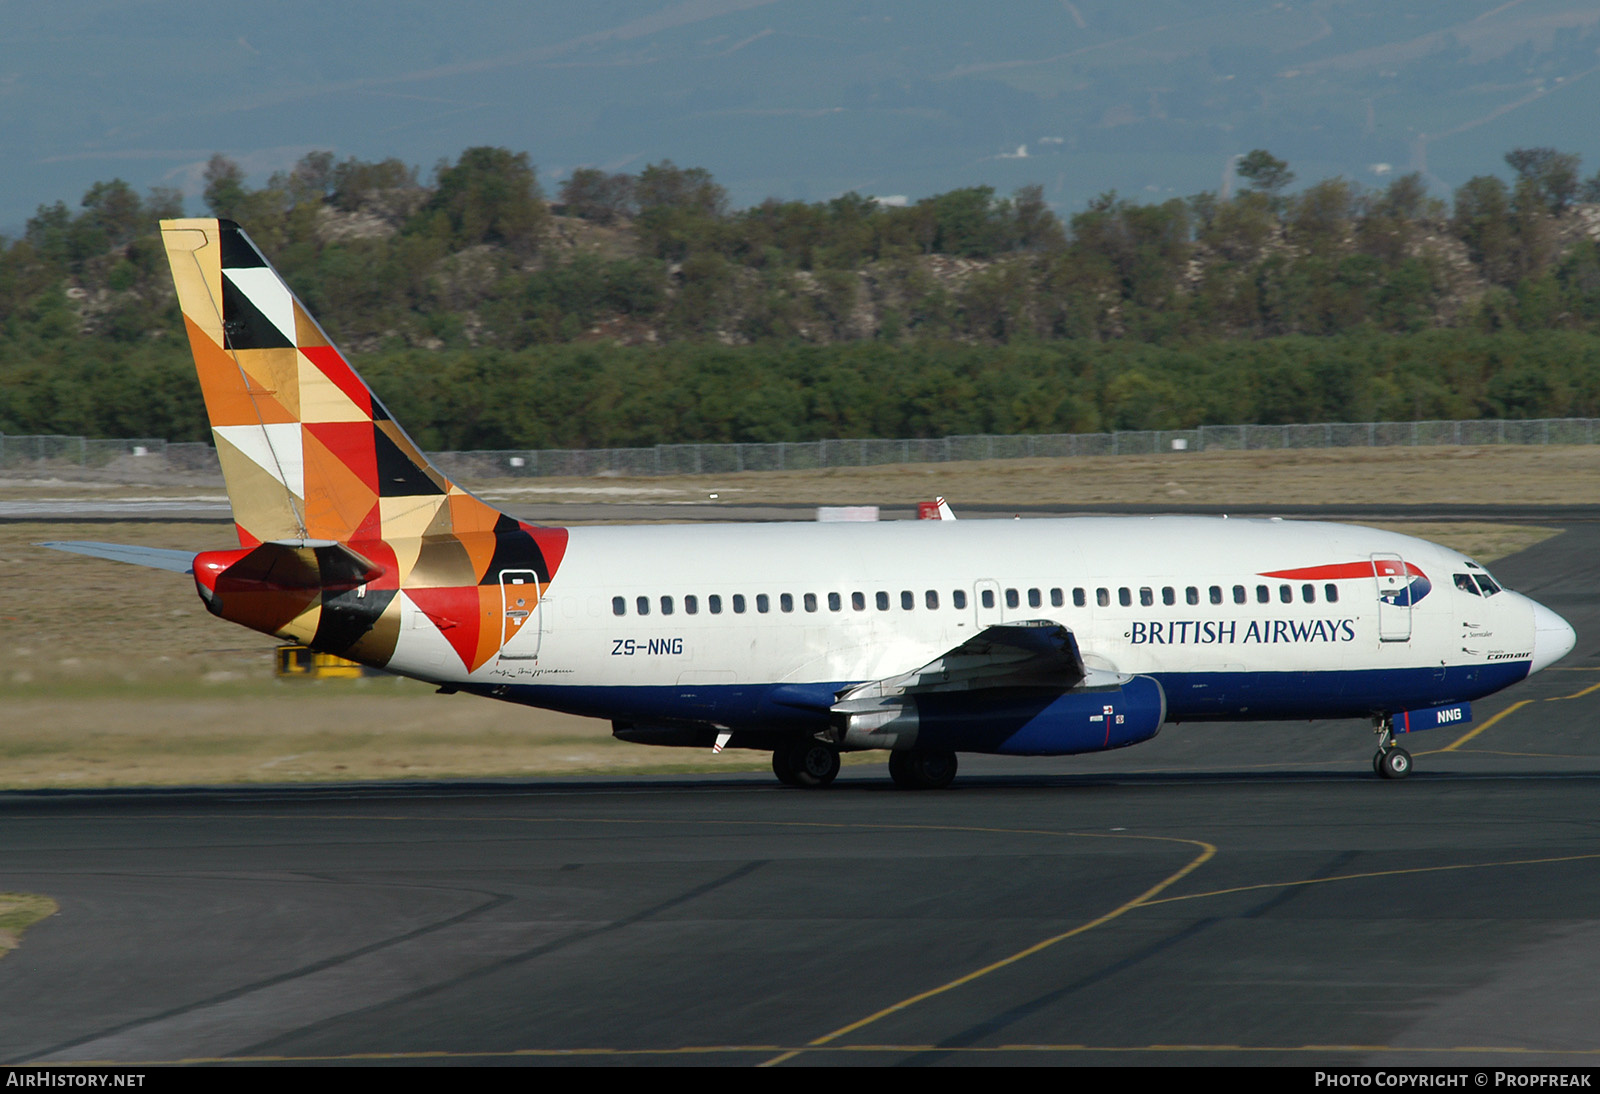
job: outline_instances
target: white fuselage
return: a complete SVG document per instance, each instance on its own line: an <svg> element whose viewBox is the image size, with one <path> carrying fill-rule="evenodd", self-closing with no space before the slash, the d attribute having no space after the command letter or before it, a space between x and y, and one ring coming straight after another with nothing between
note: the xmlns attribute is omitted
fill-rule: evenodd
<svg viewBox="0 0 1600 1094"><path fill-rule="evenodd" d="M1513 592L1485 594L1454 576L1484 573L1461 553L1412 537L1350 525L1251 519L1155 517L894 522L877 524L766 524L574 528L556 576L498 656L468 674L429 628L404 629L391 669L534 704L616 719L755 725L765 715L760 696L775 685L814 685L822 689L891 677L926 664L993 624L1050 619L1071 629L1087 667L1158 678L1167 693L1167 719L1359 716L1478 698L1543 667L1536 653L1536 613L1552 614Z"/></svg>

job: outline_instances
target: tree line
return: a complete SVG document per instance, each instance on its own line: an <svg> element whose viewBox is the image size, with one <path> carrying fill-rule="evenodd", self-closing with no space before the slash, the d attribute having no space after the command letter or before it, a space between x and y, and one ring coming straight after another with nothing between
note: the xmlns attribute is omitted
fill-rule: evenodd
<svg viewBox="0 0 1600 1094"><path fill-rule="evenodd" d="M317 151L255 188L228 157L214 156L205 171L204 207L243 225L423 443L450 448L567 446L1169 427L1238 422L1596 415L1600 253L1584 229L1583 205L1600 200L1600 175L1584 180L1577 155L1519 148L1505 156L1512 180L1480 175L1443 202L1412 174L1370 190L1336 177L1294 191L1290 165L1259 149L1236 162L1239 190L1142 205L1107 193L1063 221L1031 186L1004 197L981 185L894 205L853 193L816 203L775 200L736 210L709 172L664 161L631 174L578 169L547 198L528 155L485 146L438 164L428 182L401 161L364 162ZM182 213L181 195L109 181L92 186L77 206L42 206L18 240L0 240L0 431L201 439L206 433L154 220Z"/></svg>
<svg viewBox="0 0 1600 1094"><path fill-rule="evenodd" d="M426 449L582 448L700 442L762 442L850 437L936 437L966 433L1039 433L1188 428L1204 424L1600 416L1600 338L1577 331L1498 332L1439 330L1404 336L1363 333L1164 345L1134 341L1063 341L986 346L948 342L721 345L684 341L651 348L602 342L522 349L396 349L363 355L358 366L392 412ZM84 351L82 341L65 340L20 367L9 359L0 395L3 432L205 440L210 437L186 347L173 340Z"/></svg>

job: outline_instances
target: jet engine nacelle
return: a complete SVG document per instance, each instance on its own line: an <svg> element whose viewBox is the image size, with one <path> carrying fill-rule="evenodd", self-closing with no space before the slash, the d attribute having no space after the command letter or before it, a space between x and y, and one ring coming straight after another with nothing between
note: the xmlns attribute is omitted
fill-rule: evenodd
<svg viewBox="0 0 1600 1094"><path fill-rule="evenodd" d="M1160 684L1152 677L1123 677L1119 685L1059 691L1036 689L957 691L899 695L851 702L848 710L836 711L836 730L844 747L973 751L1020 755L1062 755L1107 750L1135 744L1155 736L1165 718L1166 700Z"/></svg>

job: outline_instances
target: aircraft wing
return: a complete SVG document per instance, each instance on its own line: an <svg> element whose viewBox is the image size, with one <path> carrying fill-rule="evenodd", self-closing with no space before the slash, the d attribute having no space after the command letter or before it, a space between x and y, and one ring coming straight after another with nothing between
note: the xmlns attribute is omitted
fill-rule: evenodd
<svg viewBox="0 0 1600 1094"><path fill-rule="evenodd" d="M854 703L876 707L874 700L892 696L995 689L1040 688L1067 690L1083 685L1114 684L1126 678L1086 667L1075 637L1068 628L1054 621L1041 620L992 625L926 665L899 676L859 684L839 694L832 709L842 714L851 711Z"/></svg>
<svg viewBox="0 0 1600 1094"><path fill-rule="evenodd" d="M37 545L62 551L171 571L177 573L192 574L196 552L190 551L134 546L88 541L56 541L42 543Z"/></svg>
<svg viewBox="0 0 1600 1094"><path fill-rule="evenodd" d="M1165 717L1165 698L1156 680L1087 667L1072 631L1058 622L1041 620L991 626L921 668L895 677L860 684L839 694L830 709L833 739L849 747L988 751L1018 754L1059 754L1116 747L1152 737Z"/></svg>

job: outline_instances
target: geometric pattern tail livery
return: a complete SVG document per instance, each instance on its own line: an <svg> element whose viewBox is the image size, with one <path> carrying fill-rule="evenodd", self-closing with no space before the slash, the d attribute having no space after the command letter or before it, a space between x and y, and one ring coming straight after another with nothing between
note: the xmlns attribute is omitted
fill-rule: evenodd
<svg viewBox="0 0 1600 1094"><path fill-rule="evenodd" d="M163 220L162 232L242 550L209 553L196 560L195 577L212 612L323 650L381 666L393 656L406 603L438 630L470 671L493 657L514 632L504 625L501 583L505 571L538 576L519 589L542 598L566 548L566 530L524 525L460 489L426 460L238 225L225 219Z"/></svg>

